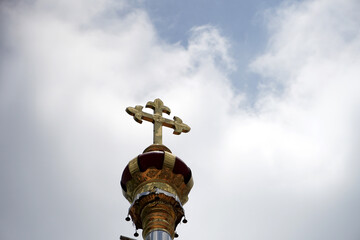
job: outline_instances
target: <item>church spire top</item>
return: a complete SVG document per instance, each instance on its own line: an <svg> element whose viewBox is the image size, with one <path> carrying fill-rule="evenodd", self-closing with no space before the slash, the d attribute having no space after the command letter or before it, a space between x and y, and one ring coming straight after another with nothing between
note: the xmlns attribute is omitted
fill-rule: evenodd
<svg viewBox="0 0 360 240"><path fill-rule="evenodd" d="M176 228L180 222L187 223L183 206L188 200L188 195L194 184L191 169L178 157L172 154L170 150L162 144L162 128L163 126L175 129L173 133L178 135L184 132L190 132L190 127L182 122L180 118L176 116L172 120L162 117L163 113L170 114L170 110L159 98L149 102L144 107L151 108L155 113L151 114L143 111L143 106L139 105L126 108L126 112L132 116L139 124L144 120L154 123L154 136L153 144L146 148L143 153L134 158L128 163L123 172L120 183L125 198L131 203L126 221L132 221L136 229L134 236L139 236L137 230L142 228L142 235L144 240L173 240L177 235Z"/></svg>

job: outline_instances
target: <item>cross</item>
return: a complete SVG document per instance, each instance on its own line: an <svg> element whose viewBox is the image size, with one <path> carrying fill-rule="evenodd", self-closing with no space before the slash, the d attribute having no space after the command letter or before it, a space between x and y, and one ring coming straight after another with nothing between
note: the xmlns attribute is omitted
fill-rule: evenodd
<svg viewBox="0 0 360 240"><path fill-rule="evenodd" d="M131 107L126 107L126 112L132 116L133 116L135 121L141 124L143 119L144 120L154 123L153 138L153 144L162 144L162 125L167 127L175 129L174 130L173 134L179 135L183 132L185 133L190 131L191 128L187 125L183 123L183 122L179 117L175 116L172 120L162 117L162 113L170 114L170 109L166 106L164 106L163 102L159 98L152 101L148 101L145 107L150 108L154 110L154 114L150 114L143 111L142 112L143 106L139 105L136 105L135 108Z"/></svg>

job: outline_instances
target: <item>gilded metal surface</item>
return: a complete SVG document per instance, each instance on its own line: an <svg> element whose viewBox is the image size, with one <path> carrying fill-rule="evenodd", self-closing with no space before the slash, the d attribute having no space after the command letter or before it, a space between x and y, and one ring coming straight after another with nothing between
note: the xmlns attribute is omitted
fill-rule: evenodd
<svg viewBox="0 0 360 240"><path fill-rule="evenodd" d="M192 185L186 184L184 182L184 178L182 174L174 174L170 168L164 167L163 169L159 170L153 167L149 167L146 171L142 172L138 171L139 172L132 173L132 179L126 183L127 192L123 194L130 203L134 201L134 199L138 193L153 189L155 187L166 191L171 193L175 193L179 198L182 204L185 204L188 200L188 195L191 189Z"/></svg>
<svg viewBox="0 0 360 240"><path fill-rule="evenodd" d="M140 172L139 165L138 167L137 157L133 159L129 162L128 167L129 165L129 170L132 176L137 172Z"/></svg>
<svg viewBox="0 0 360 240"><path fill-rule="evenodd" d="M174 167L176 158L176 156L168 152L164 152L164 161L163 165L168 168L172 171Z"/></svg>
<svg viewBox="0 0 360 240"><path fill-rule="evenodd" d="M175 189L170 185L164 182L154 181L149 181L142 184L140 184L134 192L134 196L136 196L139 194L146 192L151 192L158 188L162 190L170 193L177 196L177 193Z"/></svg>
<svg viewBox="0 0 360 240"><path fill-rule="evenodd" d="M187 187L191 189L193 187L194 183L192 176L191 177L189 181L186 185L187 185Z"/></svg>
<svg viewBox="0 0 360 240"><path fill-rule="evenodd" d="M171 153L171 150L164 145L160 144L153 144L151 145L144 150L143 153L154 151L160 151L167 152Z"/></svg>
<svg viewBox="0 0 360 240"><path fill-rule="evenodd" d="M142 123L142 119L153 123L154 125L153 144L162 144L162 125L174 129L174 134L178 135L183 132L185 133L190 131L190 127L188 125L184 124L182 120L178 117L174 116L173 120L162 117L162 113L170 114L170 109L163 104L162 100L158 99L153 100L155 101L150 101L146 104L146 108L150 108L154 110L154 114L150 114L143 111L142 112L143 106L139 105L135 106L135 108L131 107L126 108L126 112L134 117L134 120L138 122L138 123Z"/></svg>
<svg viewBox="0 0 360 240"><path fill-rule="evenodd" d="M151 232L160 230L168 233L173 240L174 236L176 227L183 217L184 215L184 211L180 203L176 201L173 197L161 193L159 194L152 193L142 197L134 202L129 211L129 213L137 229L143 229L143 234L142 232L144 238Z"/></svg>

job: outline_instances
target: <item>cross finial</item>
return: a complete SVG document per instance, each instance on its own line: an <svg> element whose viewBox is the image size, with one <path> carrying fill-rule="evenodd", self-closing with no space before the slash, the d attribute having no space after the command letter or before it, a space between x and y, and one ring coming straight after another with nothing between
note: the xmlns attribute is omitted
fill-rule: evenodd
<svg viewBox="0 0 360 240"><path fill-rule="evenodd" d="M176 116L172 120L162 117L162 113L170 114L170 108L169 108L163 104L162 100L158 98L153 101L154 102L150 101L146 103L146 108L150 108L154 110L154 114L150 114L142 111L143 106L139 105L135 106L135 108L131 107L126 108L126 112L134 117L134 120L141 124L143 119L153 123L154 125L153 144L162 144L162 125L174 129L174 134L178 135L184 132L190 132L190 127L182 122L180 118Z"/></svg>

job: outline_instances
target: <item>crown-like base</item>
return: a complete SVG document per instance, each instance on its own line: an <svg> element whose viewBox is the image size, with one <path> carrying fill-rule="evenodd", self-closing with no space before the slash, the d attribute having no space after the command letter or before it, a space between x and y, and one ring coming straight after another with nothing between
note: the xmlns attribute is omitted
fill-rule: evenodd
<svg viewBox="0 0 360 240"><path fill-rule="evenodd" d="M142 196L134 202L129 211L129 213L137 229L143 229L142 234L144 238L150 233L154 231L163 231L169 234L173 240L175 235L175 231L176 227L181 220L184 216L184 211L179 201L177 201L174 197L170 196L173 194L158 193L154 192L147 195Z"/></svg>

